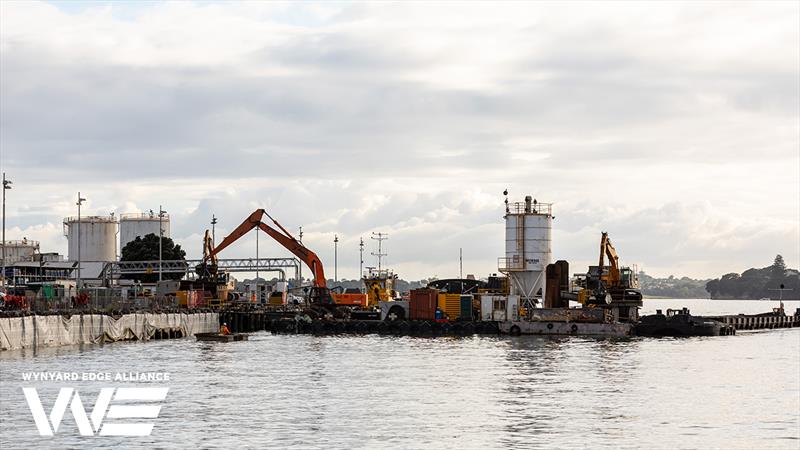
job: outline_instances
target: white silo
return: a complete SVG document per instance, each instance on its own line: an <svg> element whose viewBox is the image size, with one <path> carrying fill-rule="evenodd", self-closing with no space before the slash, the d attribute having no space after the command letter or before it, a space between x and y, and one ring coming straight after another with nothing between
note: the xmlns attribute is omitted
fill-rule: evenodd
<svg viewBox="0 0 800 450"><path fill-rule="evenodd" d="M545 290L545 271L552 258L552 203L540 203L527 196L524 203L517 202L509 204L506 199L506 215L504 216L506 224L505 237L506 242L505 257L499 259L498 269L510 277L511 295L518 295L524 300L531 300L542 295Z"/></svg>
<svg viewBox="0 0 800 450"><path fill-rule="evenodd" d="M143 237L148 234L152 234L159 235L159 218L158 213L151 211L147 213L128 213L120 215L120 253L126 244L136 239L136 237ZM168 214L164 214L161 223L164 237L170 237L170 222Z"/></svg>
<svg viewBox="0 0 800 450"><path fill-rule="evenodd" d="M80 261L116 261L116 242L117 222L116 217L112 216L94 216L80 217L80 224L77 217L69 217L64 219L64 232L68 239L68 261L78 261L78 246L80 241Z"/></svg>

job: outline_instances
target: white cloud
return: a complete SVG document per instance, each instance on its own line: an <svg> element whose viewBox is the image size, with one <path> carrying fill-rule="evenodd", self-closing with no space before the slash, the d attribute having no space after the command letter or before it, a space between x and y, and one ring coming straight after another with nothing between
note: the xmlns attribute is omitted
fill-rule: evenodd
<svg viewBox="0 0 800 450"><path fill-rule="evenodd" d="M625 259L660 274L707 276L766 264L780 251L791 266L800 266L800 19L797 3L594 4L512 3L380 3L332 4L252 2L215 4L182 2L69 6L32 2L1 2L0 7L0 165L16 183L9 196L9 239L27 236L63 252L66 240L47 236L51 226L72 213L76 190L90 198L85 210L92 214L154 209L163 204L173 217L173 234L193 257L200 253L199 238L213 212L221 219L219 236L262 205L293 231L303 224L307 240L330 265L334 232L341 236L339 266L353 272L358 265L357 241L372 231L390 231L389 260L406 278L455 275L459 246L464 248L471 274L492 273L503 248L502 189L556 203L555 257L572 260L574 272L593 261L600 229L608 230ZM252 239L226 250L232 257L253 255ZM262 241L263 251L282 253Z"/></svg>

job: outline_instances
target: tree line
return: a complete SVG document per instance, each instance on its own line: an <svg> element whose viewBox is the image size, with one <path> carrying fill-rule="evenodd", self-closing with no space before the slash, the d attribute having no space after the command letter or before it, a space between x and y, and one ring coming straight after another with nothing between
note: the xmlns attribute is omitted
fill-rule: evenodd
<svg viewBox="0 0 800 450"><path fill-rule="evenodd" d="M783 257L779 253L775 258L772 265L758 269L754 268L746 270L740 274L736 273L728 273L719 278L708 281L706 285L706 290L710 295L712 299L756 299L767 298L778 299L781 294L778 289L790 289L782 294L783 298L794 299L800 297L800 271L786 267Z"/></svg>

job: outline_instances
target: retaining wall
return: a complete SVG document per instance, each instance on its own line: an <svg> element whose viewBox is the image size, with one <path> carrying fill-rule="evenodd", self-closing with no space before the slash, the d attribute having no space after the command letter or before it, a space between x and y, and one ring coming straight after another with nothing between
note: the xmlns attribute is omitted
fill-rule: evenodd
<svg viewBox="0 0 800 450"><path fill-rule="evenodd" d="M6 350L44 346L53 346L113 342L125 340L149 340L157 334L161 336L166 332L171 336L191 336L196 333L219 331L219 318L218 313L186 313L139 313L125 314L116 318L107 315L93 314L65 316L57 315L34 315L23 317L0 318L0 350Z"/></svg>

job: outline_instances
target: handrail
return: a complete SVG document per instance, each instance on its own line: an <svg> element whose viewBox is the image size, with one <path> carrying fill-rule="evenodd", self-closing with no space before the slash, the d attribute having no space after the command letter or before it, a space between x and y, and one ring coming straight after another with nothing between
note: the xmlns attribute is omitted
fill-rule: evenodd
<svg viewBox="0 0 800 450"><path fill-rule="evenodd" d="M80 216L80 223L101 222L112 222L116 223L118 217L114 216ZM63 223L66 224L74 222L78 222L78 216L71 216L63 219Z"/></svg>
<svg viewBox="0 0 800 450"><path fill-rule="evenodd" d="M158 213L150 211L152 212L132 213L124 213L119 215L120 219L121 220L151 219L156 220L160 219ZM164 213L161 220L169 220L169 214Z"/></svg>
<svg viewBox="0 0 800 450"><path fill-rule="evenodd" d="M507 214L531 214L552 215L552 203L534 203L530 204L530 210L527 209L525 202L515 202L507 204Z"/></svg>
<svg viewBox="0 0 800 450"><path fill-rule="evenodd" d="M524 270L524 259L517 255L513 257L498 257L498 270L502 272L507 271L520 270Z"/></svg>
<svg viewBox="0 0 800 450"><path fill-rule="evenodd" d="M39 247L40 243L39 241L23 239L24 240L5 240L4 242L6 246L24 246ZM0 246L3 246L3 241L0 241Z"/></svg>

